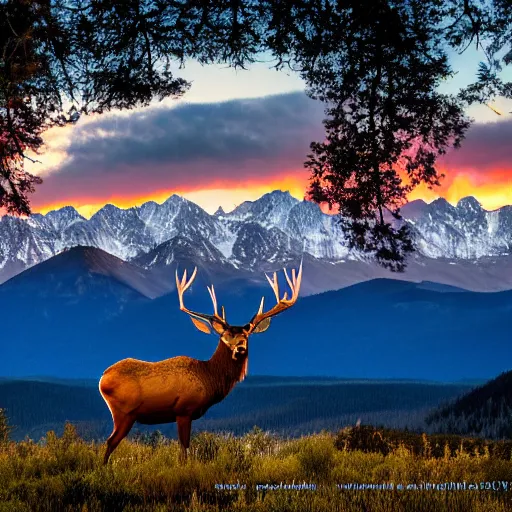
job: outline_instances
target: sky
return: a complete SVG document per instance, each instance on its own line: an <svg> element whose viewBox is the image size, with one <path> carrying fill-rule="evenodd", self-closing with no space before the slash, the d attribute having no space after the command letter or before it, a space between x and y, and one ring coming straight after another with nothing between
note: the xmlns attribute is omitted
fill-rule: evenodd
<svg viewBox="0 0 512 512"><path fill-rule="evenodd" d="M176 192L213 214L220 205L227 213L246 200L255 200L265 193L278 189L287 191L302 201L307 188L309 172L302 167L312 141L322 141L325 133L322 123L324 116L322 103L307 98L304 83L294 72L275 71L269 63L258 63L245 70L236 71L224 66L202 66L195 62L190 62L176 74L192 82L192 88L179 100L165 100L143 109L84 117L73 127L55 128L45 133L45 152L37 158L43 163L27 163L27 171L43 177L43 182L31 196L32 211L43 213L72 204L84 217L89 217L108 202L125 209L152 200L160 203ZM484 105L473 105L467 112L475 120L460 149L450 151L439 163L439 168L446 176L440 187L433 191L420 186L408 198L429 201L442 196L455 205L463 196L474 195L488 211L512 203L512 122L512 101L499 98L491 105L504 113L500 117ZM454 92L473 81L477 67L483 56L472 47L462 55L452 54L451 61L457 76L440 87L442 92ZM506 78L512 79L512 71L507 70Z"/></svg>

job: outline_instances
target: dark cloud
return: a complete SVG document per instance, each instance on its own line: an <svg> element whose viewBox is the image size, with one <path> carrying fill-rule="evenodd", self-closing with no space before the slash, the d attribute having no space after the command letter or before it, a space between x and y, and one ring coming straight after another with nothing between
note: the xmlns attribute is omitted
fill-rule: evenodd
<svg viewBox="0 0 512 512"><path fill-rule="evenodd" d="M309 99L303 92L261 98L231 101L212 104L187 104L169 108L156 108L142 112L135 112L122 119L112 117L104 118L76 129L73 140L67 151L72 160L57 171L60 175L89 173L98 174L125 172L126 167L154 168L157 173L164 167L186 165L203 161L212 164L236 165L243 161L258 159L266 160L294 155L300 163L312 140L321 137L324 131L321 122L324 116L322 104Z"/></svg>
<svg viewBox="0 0 512 512"><path fill-rule="evenodd" d="M109 198L148 196L161 190L191 190L205 188L236 187L251 182L263 183L280 176L297 172L306 181L307 175L303 168L310 142L322 140L325 132L322 123L324 116L322 104L310 99L302 92L209 104L185 104L170 108L155 108L121 117L102 117L74 130L72 142L67 151L71 158L61 168L46 176L34 197L35 202L40 205L78 198L101 201ZM441 161L448 171L443 186L448 187L459 172L470 171L476 178L489 179L489 175L495 168L509 169L512 161L512 121L507 120L495 123L475 124L471 127L460 149L450 151Z"/></svg>
<svg viewBox="0 0 512 512"><path fill-rule="evenodd" d="M512 119L505 120L492 123L476 123L472 125L468 131L465 139L458 150L451 150L443 159L443 163L453 171L459 171L470 170L477 173L480 171L484 173L487 171L499 168L509 169L512 165Z"/></svg>
<svg viewBox="0 0 512 512"><path fill-rule="evenodd" d="M72 142L66 151L70 158L59 168L46 176L34 199L41 205L80 197L89 199L111 197L148 195L163 189L176 189L187 190L213 187L220 184L231 186L243 184L249 180L261 182L280 174L302 168L312 140L322 140L325 133L322 123L324 116L322 103L310 99L302 92L298 92L255 99L237 100L211 104L185 104L170 108L155 108L140 112L134 112L124 117L104 117L75 129Z"/></svg>

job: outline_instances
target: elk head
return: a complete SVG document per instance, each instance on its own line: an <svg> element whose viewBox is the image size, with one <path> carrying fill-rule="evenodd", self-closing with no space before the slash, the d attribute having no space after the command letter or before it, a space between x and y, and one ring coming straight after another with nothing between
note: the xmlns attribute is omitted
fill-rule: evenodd
<svg viewBox="0 0 512 512"><path fill-rule="evenodd" d="M213 285L207 288L213 304L214 311L213 315L209 315L195 312L185 308L183 300L183 294L190 286L195 278L197 271L197 266L187 282L187 273L185 269L181 282L176 271L176 283L180 305L180 309L189 315L195 327L202 332L211 334L212 330L220 336L220 340L231 350L233 359L239 361L245 359L248 354L248 335L265 332L269 327L271 318L289 308L296 302L299 293L302 275L302 261L297 273L293 268L291 280L285 268L284 272L289 286L292 292L291 297L287 299L287 292L280 298L276 271L273 275L273 279L265 275L273 290L277 301L277 305L263 313L264 301L263 296L258 311L245 326L232 326L227 323L224 306L221 307L222 316L218 314L217 301Z"/></svg>

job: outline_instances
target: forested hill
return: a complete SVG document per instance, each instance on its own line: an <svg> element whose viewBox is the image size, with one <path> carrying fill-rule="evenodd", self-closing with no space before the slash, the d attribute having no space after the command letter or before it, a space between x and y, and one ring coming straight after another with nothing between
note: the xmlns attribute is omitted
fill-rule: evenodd
<svg viewBox="0 0 512 512"><path fill-rule="evenodd" d="M512 437L512 370L501 374L496 378L483 385L477 387L468 393L449 404L443 406L427 417L427 424L437 432L455 432L467 435L475 435L495 439L508 438Z"/></svg>

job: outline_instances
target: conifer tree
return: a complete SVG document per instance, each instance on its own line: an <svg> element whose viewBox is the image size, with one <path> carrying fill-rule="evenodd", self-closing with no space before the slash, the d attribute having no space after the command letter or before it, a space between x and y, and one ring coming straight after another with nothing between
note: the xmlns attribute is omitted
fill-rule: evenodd
<svg viewBox="0 0 512 512"><path fill-rule="evenodd" d="M432 2L417 0L398 2L380 0L370 4L354 4L351 10L334 15L324 30L335 43L329 51L306 61L304 66L311 96L327 102L326 141L311 143L312 152L306 164L312 173L309 195L313 200L337 207L351 246L373 254L382 265L396 272L405 270L407 254L414 250L410 229L401 221L400 208L407 200L408 194L422 182L430 188L440 184L441 175L436 166L436 158L451 146L458 147L470 123L464 114L462 101L437 91L441 81L452 76L447 55L442 45L443 35L439 28L440 20ZM338 26L347 27L335 40Z"/></svg>

